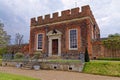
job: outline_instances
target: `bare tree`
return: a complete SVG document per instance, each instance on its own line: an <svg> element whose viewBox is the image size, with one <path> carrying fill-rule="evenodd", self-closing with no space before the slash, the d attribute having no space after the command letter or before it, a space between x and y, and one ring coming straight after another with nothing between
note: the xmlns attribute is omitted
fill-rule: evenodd
<svg viewBox="0 0 120 80"><path fill-rule="evenodd" d="M21 52L21 50L23 42L23 35L19 34L21 33L16 33L15 37L15 41L16 51L14 52Z"/></svg>
<svg viewBox="0 0 120 80"><path fill-rule="evenodd" d="M21 33L16 33L15 39L15 43L16 45L21 46L22 43L23 45L23 35L19 34Z"/></svg>

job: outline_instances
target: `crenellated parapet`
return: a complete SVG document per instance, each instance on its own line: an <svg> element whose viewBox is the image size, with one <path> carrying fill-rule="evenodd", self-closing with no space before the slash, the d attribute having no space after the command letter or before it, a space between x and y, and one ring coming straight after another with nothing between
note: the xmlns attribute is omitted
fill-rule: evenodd
<svg viewBox="0 0 120 80"><path fill-rule="evenodd" d="M31 18L31 27L34 26L42 25L52 23L63 21L68 20L79 18L80 18L84 17L89 16L93 18L93 22L94 20L94 18L90 9L89 5L85 5L87 6L82 6L81 10L81 12L79 7L71 9L70 11L69 9L67 10L61 11L61 15L60 17L58 12L52 14L52 18L51 19L50 14L45 15L44 18L43 20L43 16L40 16L36 18L38 19L34 18Z"/></svg>

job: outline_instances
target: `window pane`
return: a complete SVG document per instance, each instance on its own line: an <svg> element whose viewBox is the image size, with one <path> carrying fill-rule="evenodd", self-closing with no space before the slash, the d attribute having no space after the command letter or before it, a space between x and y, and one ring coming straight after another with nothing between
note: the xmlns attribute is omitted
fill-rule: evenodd
<svg viewBox="0 0 120 80"><path fill-rule="evenodd" d="M43 34L39 34L38 37L38 49L42 49L42 46Z"/></svg>
<svg viewBox="0 0 120 80"><path fill-rule="evenodd" d="M70 30L70 48L77 48L77 30Z"/></svg>

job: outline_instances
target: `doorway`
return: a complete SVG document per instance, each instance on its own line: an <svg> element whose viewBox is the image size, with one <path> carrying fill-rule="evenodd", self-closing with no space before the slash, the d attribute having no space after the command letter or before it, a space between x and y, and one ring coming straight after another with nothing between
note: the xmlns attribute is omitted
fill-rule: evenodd
<svg viewBox="0 0 120 80"><path fill-rule="evenodd" d="M53 39L52 42L52 55L58 55L58 39Z"/></svg>

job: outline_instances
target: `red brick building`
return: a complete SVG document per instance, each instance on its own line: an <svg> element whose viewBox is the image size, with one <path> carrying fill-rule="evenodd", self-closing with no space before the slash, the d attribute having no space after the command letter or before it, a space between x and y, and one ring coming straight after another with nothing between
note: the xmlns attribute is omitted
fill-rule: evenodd
<svg viewBox="0 0 120 80"><path fill-rule="evenodd" d="M42 51L44 55L45 54L47 54L49 56L54 56L52 55L61 56L67 54L71 54L73 55L83 53L85 52L85 48L88 48L88 51L91 58L93 57L92 45L93 41L101 39L100 38L100 32L99 28L91 11L89 6L87 4L86 6L82 6L81 10L81 12L79 7L68 10L63 11L61 12L61 16L58 16L58 12L52 14L52 17L50 17L50 14L45 15L43 20L43 16L41 16L37 17L37 21L36 18L32 18L31 20L30 29L30 37L29 50L30 54L34 54L35 51Z"/></svg>

